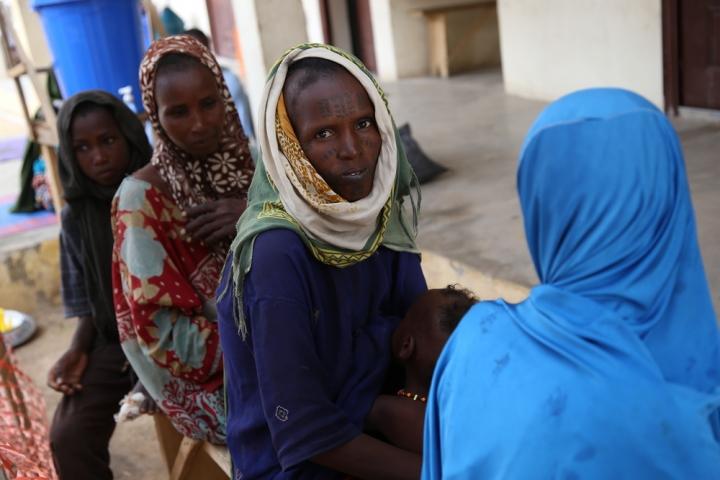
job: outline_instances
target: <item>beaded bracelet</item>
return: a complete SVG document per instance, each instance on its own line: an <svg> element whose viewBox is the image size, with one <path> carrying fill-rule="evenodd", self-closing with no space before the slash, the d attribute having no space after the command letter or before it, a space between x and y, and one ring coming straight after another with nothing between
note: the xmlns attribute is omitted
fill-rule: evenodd
<svg viewBox="0 0 720 480"><path fill-rule="evenodd" d="M401 389L397 392L397 396L404 397L415 401L419 401L423 403L427 403L427 397L424 395L422 395L410 392L403 389Z"/></svg>

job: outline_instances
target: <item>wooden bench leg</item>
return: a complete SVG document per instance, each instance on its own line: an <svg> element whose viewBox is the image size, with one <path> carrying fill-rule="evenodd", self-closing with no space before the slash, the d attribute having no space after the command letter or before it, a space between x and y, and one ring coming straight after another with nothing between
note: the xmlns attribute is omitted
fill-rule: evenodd
<svg viewBox="0 0 720 480"><path fill-rule="evenodd" d="M204 442L186 437L184 437L181 443L171 471L170 476L170 480L190 480L190 475L196 455L200 452L203 443Z"/></svg>
<svg viewBox="0 0 720 480"><path fill-rule="evenodd" d="M181 434L177 432L165 415L160 413L153 415L157 438L161 448L161 453L165 462L168 472L171 472L183 438Z"/></svg>
<svg viewBox="0 0 720 480"><path fill-rule="evenodd" d="M185 437L176 430L166 416L161 414L155 414L154 419L156 432L161 449L168 471L170 480L226 480L231 477L230 456L225 446L217 446L204 442Z"/></svg>

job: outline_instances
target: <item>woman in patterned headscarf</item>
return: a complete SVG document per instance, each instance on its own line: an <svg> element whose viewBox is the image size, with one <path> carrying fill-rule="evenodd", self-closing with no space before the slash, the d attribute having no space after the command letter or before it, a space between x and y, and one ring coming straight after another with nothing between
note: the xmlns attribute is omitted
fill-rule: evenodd
<svg viewBox="0 0 720 480"><path fill-rule="evenodd" d="M190 36L175 36L156 41L145 55L140 72L143 103L155 131L155 147L151 164L123 182L115 199L113 213L115 242L113 264L114 297L122 348L142 383L179 432L190 437L222 444L225 438L224 412L222 388L222 363L213 298L223 260L235 230L235 223L245 208L247 188L253 171L252 162L238 116L216 60L206 48Z"/></svg>
<svg viewBox="0 0 720 480"><path fill-rule="evenodd" d="M417 181L403 151L384 96L373 77L357 59L337 49L322 45L301 45L286 54L270 74L263 99L258 138L263 153L250 189L249 206L238 225L238 234L229 255L219 290L218 312L225 365L228 408L228 444L237 478L401 478L419 477L420 457L363 433L364 420L383 386L390 364L390 335L415 299L426 290L415 240L418 201ZM384 386L394 393L399 386L388 381ZM411 207L404 211L403 202L409 194Z"/></svg>

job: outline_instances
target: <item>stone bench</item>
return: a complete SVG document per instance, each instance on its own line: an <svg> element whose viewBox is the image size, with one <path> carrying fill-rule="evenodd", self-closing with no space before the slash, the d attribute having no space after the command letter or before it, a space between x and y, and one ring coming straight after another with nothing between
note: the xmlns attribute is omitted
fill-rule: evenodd
<svg viewBox="0 0 720 480"><path fill-rule="evenodd" d="M496 0L480 0L472 2L465 2L454 5L433 5L412 10L414 14L422 16L425 20L428 39L428 60L431 75L437 75L445 78L456 73L484 67L500 67L500 54L499 31Z"/></svg>

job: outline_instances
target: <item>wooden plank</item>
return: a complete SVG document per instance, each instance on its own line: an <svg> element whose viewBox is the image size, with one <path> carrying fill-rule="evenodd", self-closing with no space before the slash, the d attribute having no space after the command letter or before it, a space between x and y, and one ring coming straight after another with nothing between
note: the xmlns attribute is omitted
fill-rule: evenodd
<svg viewBox="0 0 720 480"><path fill-rule="evenodd" d="M31 123L32 135L36 142L43 145L55 146L59 144L59 143L55 129L50 127L47 122L43 121L33 120Z"/></svg>
<svg viewBox="0 0 720 480"><path fill-rule="evenodd" d="M181 443L170 474L170 480L185 480L189 479L189 473L192 467L193 459L202 449L202 441L184 437Z"/></svg>
<svg viewBox="0 0 720 480"><path fill-rule="evenodd" d="M232 478L232 470L230 453L227 447L215 445L205 442L203 448L206 453L225 474L230 478Z"/></svg>
<svg viewBox="0 0 720 480"><path fill-rule="evenodd" d="M225 446L213 445L207 442L199 442L182 436L173 426L164 414L155 414L154 419L156 432L161 451L171 479L194 480L226 480L231 477L231 461L229 452Z"/></svg>
<svg viewBox="0 0 720 480"><path fill-rule="evenodd" d="M169 474L171 471L183 437L178 433L164 414L158 413L153 416L156 434L162 455Z"/></svg>
<svg viewBox="0 0 720 480"><path fill-rule="evenodd" d="M27 73L27 68L22 63L14 66L8 69L7 73L9 77L13 78L17 78Z"/></svg>
<svg viewBox="0 0 720 480"><path fill-rule="evenodd" d="M447 38L447 17L445 13L427 15L428 37L429 41L428 49L430 68L431 75L438 75L444 78L449 77L449 64Z"/></svg>
<svg viewBox="0 0 720 480"><path fill-rule="evenodd" d="M14 81L24 116L29 135L34 139L33 126L33 120L28 109L27 102L21 82L19 78L15 78Z"/></svg>

